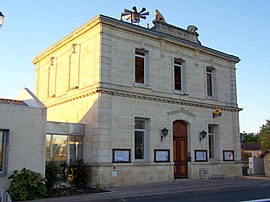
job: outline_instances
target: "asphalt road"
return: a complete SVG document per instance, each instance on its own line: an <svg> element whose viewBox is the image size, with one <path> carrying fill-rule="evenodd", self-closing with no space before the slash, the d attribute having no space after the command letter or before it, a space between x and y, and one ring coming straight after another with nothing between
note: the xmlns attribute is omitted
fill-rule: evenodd
<svg viewBox="0 0 270 202"><path fill-rule="evenodd" d="M260 188L243 190L231 191L218 192L210 193L195 194L189 195L170 195L153 197L145 198L121 199L123 200L112 200L116 202L122 201L131 202L160 202L164 201L169 202L186 202L184 201L191 202L231 202L250 201L255 202L253 201L260 200L260 202L270 202L270 187L265 187L267 188Z"/></svg>

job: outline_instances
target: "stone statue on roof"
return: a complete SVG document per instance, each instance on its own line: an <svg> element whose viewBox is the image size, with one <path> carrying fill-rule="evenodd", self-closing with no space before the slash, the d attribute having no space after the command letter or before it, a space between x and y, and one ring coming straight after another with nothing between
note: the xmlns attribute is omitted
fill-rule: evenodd
<svg viewBox="0 0 270 202"><path fill-rule="evenodd" d="M192 33L197 33L198 28L197 27L193 25L189 25L187 28L187 32L188 31Z"/></svg>
<svg viewBox="0 0 270 202"><path fill-rule="evenodd" d="M159 10L155 9L154 16L155 14L155 20L153 21L160 21L165 22L165 18L163 16L160 12Z"/></svg>

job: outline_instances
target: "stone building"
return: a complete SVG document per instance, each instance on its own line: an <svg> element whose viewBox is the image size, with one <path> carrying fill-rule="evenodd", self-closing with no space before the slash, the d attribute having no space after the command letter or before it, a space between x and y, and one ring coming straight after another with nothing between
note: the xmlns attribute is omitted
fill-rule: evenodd
<svg viewBox="0 0 270 202"><path fill-rule="evenodd" d="M47 106L47 120L54 122L78 123L85 124L85 132L82 137L83 151L82 157L90 166L91 177L90 181L91 185L116 186L171 180L177 178L206 178L218 175L230 177L241 176L241 159L239 129L239 110L237 103L236 78L236 64L241 60L237 57L203 46L198 39L197 27L193 26L183 29L169 24L162 20L153 20L154 26L150 29L102 15L98 15L94 18L53 45L35 58L33 62L36 66L36 96ZM67 154L66 161L70 160Z"/></svg>

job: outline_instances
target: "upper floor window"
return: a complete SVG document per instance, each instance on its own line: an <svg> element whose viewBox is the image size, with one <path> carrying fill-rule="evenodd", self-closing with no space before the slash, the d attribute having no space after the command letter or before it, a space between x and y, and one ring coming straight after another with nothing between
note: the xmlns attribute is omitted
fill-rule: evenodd
<svg viewBox="0 0 270 202"><path fill-rule="evenodd" d="M136 48L135 55L135 83L146 84L147 84L148 69L147 68L147 52L141 50L137 50Z"/></svg>
<svg viewBox="0 0 270 202"><path fill-rule="evenodd" d="M207 67L206 69L207 73L206 71L207 85L207 96L213 97L215 96L214 87L214 75L215 77L214 72L215 70L213 68Z"/></svg>
<svg viewBox="0 0 270 202"><path fill-rule="evenodd" d="M146 120L144 119L135 118L135 149L134 147L135 153L135 160L145 160L146 158Z"/></svg>
<svg viewBox="0 0 270 202"><path fill-rule="evenodd" d="M177 60L174 60L174 86L175 90L177 90L182 91L183 89L183 67L181 62Z"/></svg>
<svg viewBox="0 0 270 202"><path fill-rule="evenodd" d="M0 129L0 175L5 175L7 172L7 159L8 143L8 130L6 130Z"/></svg>
<svg viewBox="0 0 270 202"><path fill-rule="evenodd" d="M212 159L216 157L215 151L216 149L216 136L217 126L213 125L208 125L208 144L209 154L209 158Z"/></svg>

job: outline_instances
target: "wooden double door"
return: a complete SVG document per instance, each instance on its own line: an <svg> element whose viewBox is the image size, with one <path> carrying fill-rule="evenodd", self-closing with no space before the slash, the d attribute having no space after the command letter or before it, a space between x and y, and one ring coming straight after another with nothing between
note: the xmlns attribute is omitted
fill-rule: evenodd
<svg viewBox="0 0 270 202"><path fill-rule="evenodd" d="M184 178L188 178L188 172L187 143L187 125L184 121L178 120L180 121L175 121L173 124L173 149L174 169L174 177L175 179Z"/></svg>

